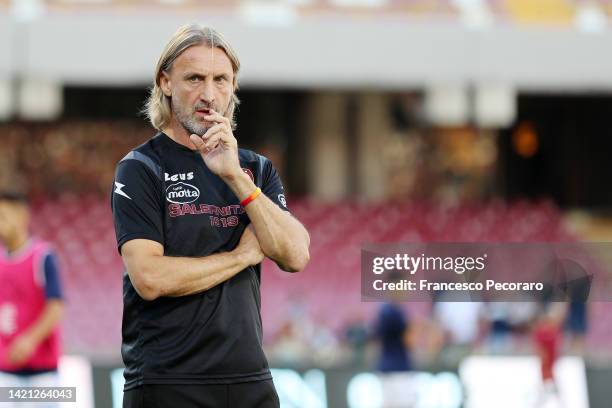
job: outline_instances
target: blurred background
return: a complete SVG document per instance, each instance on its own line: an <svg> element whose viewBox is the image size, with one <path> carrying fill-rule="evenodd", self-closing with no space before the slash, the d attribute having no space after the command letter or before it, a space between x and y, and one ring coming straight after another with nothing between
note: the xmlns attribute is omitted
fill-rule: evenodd
<svg viewBox="0 0 612 408"><path fill-rule="evenodd" d="M235 47L242 62L236 136L240 144L270 158L283 178L290 208L312 233L311 262L304 272L290 276L266 261L262 275L262 312L266 347L283 407L428 407L610 407L612 377L612 304L569 302L559 314L530 303L403 303L394 306L398 325L391 325L385 304L361 301L360 253L363 242L562 242L612 240L612 190L606 181L612 172L612 26L612 0L229 0L0 0L0 187L25 186L34 202L33 233L52 242L59 253L68 303L63 328L66 354L77 358L91 385L91 407L117 407L121 397L120 344L123 264L117 253L109 200L115 165L128 151L155 134L141 112L161 49L178 26L188 22L206 23L222 32ZM557 321L560 329L556 389L547 394L537 360L547 343L546 321ZM405 365L381 368L381 349L390 336L400 336Z"/></svg>

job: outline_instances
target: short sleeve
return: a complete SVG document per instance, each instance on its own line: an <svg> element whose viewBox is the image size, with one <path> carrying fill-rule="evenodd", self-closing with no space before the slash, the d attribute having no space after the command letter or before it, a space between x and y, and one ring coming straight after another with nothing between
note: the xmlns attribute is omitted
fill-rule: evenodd
<svg viewBox="0 0 612 408"><path fill-rule="evenodd" d="M263 174L262 191L268 198L279 206L282 210L289 211L287 204L283 184L277 171L272 164L270 160L265 159L263 166Z"/></svg>
<svg viewBox="0 0 612 408"><path fill-rule="evenodd" d="M147 168L145 164L135 159L128 159L120 162L117 167L111 198L111 204L118 248L121 253L121 247L125 242L135 239L146 239L155 241L163 244L163 209L161 205L161 182L153 172Z"/></svg>
<svg viewBox="0 0 612 408"><path fill-rule="evenodd" d="M50 252L45 256L43 264L44 284L45 299L63 299L63 293L57 259L53 252Z"/></svg>

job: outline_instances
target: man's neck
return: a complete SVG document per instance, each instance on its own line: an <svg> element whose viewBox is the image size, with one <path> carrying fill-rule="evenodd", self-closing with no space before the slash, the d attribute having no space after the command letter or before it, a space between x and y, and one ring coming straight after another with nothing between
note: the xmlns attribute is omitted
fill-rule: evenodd
<svg viewBox="0 0 612 408"><path fill-rule="evenodd" d="M9 253L14 253L18 251L24 247L27 243L29 241L29 237L27 233L21 233L16 235L7 241L6 245L6 249L7 249Z"/></svg>
<svg viewBox="0 0 612 408"><path fill-rule="evenodd" d="M184 127L182 126L173 118L168 126L162 129L165 134L177 143L178 143L192 150L195 150L193 143L190 140L190 135Z"/></svg>

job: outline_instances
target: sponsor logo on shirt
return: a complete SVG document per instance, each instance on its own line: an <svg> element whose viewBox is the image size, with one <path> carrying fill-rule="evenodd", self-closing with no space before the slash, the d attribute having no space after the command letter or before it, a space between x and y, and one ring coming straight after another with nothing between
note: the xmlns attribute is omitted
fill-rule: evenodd
<svg viewBox="0 0 612 408"><path fill-rule="evenodd" d="M166 190L166 197L169 202L179 204L184 204L193 202L197 200L200 196L200 192L198 188L190 184L180 182L169 185Z"/></svg>
<svg viewBox="0 0 612 408"><path fill-rule="evenodd" d="M121 189L126 186L125 185L121 183L115 181L114 184L115 184L115 188L114 193L125 197L131 200L131 197L130 197Z"/></svg>
<svg viewBox="0 0 612 408"><path fill-rule="evenodd" d="M165 175L165 181L173 181L175 182L180 180L184 181L188 180L192 180L194 177L194 172L189 172L187 173L180 173L171 175L168 173L164 173Z"/></svg>
<svg viewBox="0 0 612 408"><path fill-rule="evenodd" d="M248 175L253 182L254 182L254 176L251 170L247 168L242 168L242 171Z"/></svg>

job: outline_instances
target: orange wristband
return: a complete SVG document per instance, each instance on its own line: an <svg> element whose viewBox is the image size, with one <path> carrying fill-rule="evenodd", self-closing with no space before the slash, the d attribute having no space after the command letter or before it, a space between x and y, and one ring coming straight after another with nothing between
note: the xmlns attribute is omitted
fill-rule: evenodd
<svg viewBox="0 0 612 408"><path fill-rule="evenodd" d="M245 207L251 202L258 197L261 193L261 189L259 188L257 188L254 192L242 201L240 202L240 206Z"/></svg>

